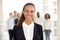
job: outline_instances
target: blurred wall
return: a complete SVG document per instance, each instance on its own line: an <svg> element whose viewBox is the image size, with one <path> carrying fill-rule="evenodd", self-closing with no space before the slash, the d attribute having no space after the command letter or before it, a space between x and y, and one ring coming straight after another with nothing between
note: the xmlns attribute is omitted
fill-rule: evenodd
<svg viewBox="0 0 60 40"><path fill-rule="evenodd" d="M57 0L57 9L58 7L57 11L58 19L57 24L58 26L57 25L58 29L57 32L58 30L58 40L60 40L60 0ZM0 34L1 34L1 27L3 26L1 26L3 23L3 16L4 14L2 12L2 0L0 0ZM0 35L0 36L1 36L1 35Z"/></svg>
<svg viewBox="0 0 60 40"><path fill-rule="evenodd" d="M3 23L2 25L3 21L3 17L2 8L2 0L0 0L0 40L2 39L1 35L2 37L2 30L1 32L2 27Z"/></svg>
<svg viewBox="0 0 60 40"><path fill-rule="evenodd" d="M57 9L58 7L57 11L58 17L58 23L57 21L58 27L58 40L60 40L60 0L57 0Z"/></svg>
<svg viewBox="0 0 60 40"><path fill-rule="evenodd" d="M0 0L0 26L3 22L3 18L2 7L2 0Z"/></svg>

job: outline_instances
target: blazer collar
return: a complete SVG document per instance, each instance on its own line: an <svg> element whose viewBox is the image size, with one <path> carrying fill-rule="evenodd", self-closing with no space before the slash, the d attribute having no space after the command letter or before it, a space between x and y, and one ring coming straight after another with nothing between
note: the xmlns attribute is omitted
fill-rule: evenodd
<svg viewBox="0 0 60 40"><path fill-rule="evenodd" d="M37 33L36 22L35 24L34 22L34 31L33 36L33 40L38 36L36 35ZM21 27L22 34L21 34L25 40L26 40L23 29L22 25L21 23L20 29Z"/></svg>

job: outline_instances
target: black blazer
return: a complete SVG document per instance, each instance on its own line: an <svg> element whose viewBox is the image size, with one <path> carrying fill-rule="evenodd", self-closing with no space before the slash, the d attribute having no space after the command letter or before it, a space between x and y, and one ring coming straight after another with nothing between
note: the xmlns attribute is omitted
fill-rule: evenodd
<svg viewBox="0 0 60 40"><path fill-rule="evenodd" d="M14 26L13 33L14 31L14 40L26 40L25 37L24 32L22 26L22 24L20 27ZM34 29L33 40L43 40L43 35L42 26L35 23L34 24Z"/></svg>
<svg viewBox="0 0 60 40"><path fill-rule="evenodd" d="M16 19L15 20L15 24L19 23L18 22L18 18Z"/></svg>

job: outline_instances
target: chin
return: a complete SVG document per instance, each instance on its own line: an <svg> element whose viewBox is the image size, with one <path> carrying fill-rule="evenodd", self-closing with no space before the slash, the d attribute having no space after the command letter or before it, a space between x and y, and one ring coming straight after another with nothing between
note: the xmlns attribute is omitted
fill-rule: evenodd
<svg viewBox="0 0 60 40"><path fill-rule="evenodd" d="M32 20L32 18L27 18L27 20Z"/></svg>

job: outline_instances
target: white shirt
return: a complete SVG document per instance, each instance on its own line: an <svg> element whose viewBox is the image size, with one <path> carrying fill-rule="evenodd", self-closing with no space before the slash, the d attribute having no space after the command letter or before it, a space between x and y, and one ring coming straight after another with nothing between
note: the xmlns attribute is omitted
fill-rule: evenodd
<svg viewBox="0 0 60 40"><path fill-rule="evenodd" d="M13 16L14 20L18 18L17 16Z"/></svg>
<svg viewBox="0 0 60 40"><path fill-rule="evenodd" d="M13 28L15 24L14 18L12 17L8 19L7 22L7 26L9 30L13 30Z"/></svg>
<svg viewBox="0 0 60 40"><path fill-rule="evenodd" d="M44 20L44 29L51 30L51 20L49 18L48 20Z"/></svg>
<svg viewBox="0 0 60 40"><path fill-rule="evenodd" d="M25 36L26 40L33 40L33 36L34 28L34 23L33 22L29 25L28 25L24 22L22 23Z"/></svg>

